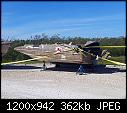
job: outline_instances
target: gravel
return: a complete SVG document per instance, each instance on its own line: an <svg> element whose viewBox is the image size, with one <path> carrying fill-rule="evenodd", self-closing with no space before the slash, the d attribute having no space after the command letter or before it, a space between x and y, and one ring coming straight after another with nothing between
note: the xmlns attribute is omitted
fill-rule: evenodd
<svg viewBox="0 0 127 113"><path fill-rule="evenodd" d="M109 66L111 70L111 68L116 68L117 71L112 72L96 73L87 73L83 75L76 75L76 73L71 71L56 71L52 70L40 71L40 68L32 68L28 69L24 68L25 69L16 68L18 69L5 68L1 70L1 98L4 99L125 99L126 97L126 72L120 70L125 70L125 67ZM27 66L32 66L39 67L42 65L40 64L27 64ZM55 65L51 65L47 64L47 67L52 67ZM17 66L25 66L22 64L14 65Z"/></svg>

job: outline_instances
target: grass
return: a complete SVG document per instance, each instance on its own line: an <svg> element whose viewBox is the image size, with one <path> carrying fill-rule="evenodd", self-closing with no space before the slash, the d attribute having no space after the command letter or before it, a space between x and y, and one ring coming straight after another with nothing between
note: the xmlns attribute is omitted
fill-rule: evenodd
<svg viewBox="0 0 127 113"><path fill-rule="evenodd" d="M121 56L117 57L112 57L108 60L118 61L116 62L126 63L126 57L124 56ZM103 64L110 65L114 65L116 64L105 61L101 61L99 62L97 63L99 64Z"/></svg>
<svg viewBox="0 0 127 113"><path fill-rule="evenodd" d="M37 60L33 60L33 61L22 62L19 64L33 64L38 63L42 63L42 62ZM17 62L15 61L4 61L1 63L6 63L13 62ZM18 61L19 61L19 60L18 59ZM22 61L22 60L21 59L21 61Z"/></svg>
<svg viewBox="0 0 127 113"><path fill-rule="evenodd" d="M43 62L36 60L32 60L34 61L30 61L19 63L22 64L32 64L41 63Z"/></svg>
<svg viewBox="0 0 127 113"><path fill-rule="evenodd" d="M123 56L118 56L120 57L111 57L110 60L112 60L117 61L122 63L126 63L126 59L125 58L127 57ZM34 61L28 61L24 63L24 62L20 64L30 64L41 63L43 62L36 60L32 60ZM99 61L98 64L103 64L110 65L114 65L116 64L105 61Z"/></svg>

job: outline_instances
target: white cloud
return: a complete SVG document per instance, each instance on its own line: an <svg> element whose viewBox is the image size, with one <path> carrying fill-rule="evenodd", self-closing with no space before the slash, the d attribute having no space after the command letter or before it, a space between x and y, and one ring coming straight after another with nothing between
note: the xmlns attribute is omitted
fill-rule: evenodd
<svg viewBox="0 0 127 113"><path fill-rule="evenodd" d="M111 15L109 16L105 16L97 17L85 18L81 18L73 19L75 18L70 19L56 20L52 22L54 23L65 24L66 22L66 24L70 23L71 24L81 23L94 22L99 21L103 21L107 20L105 21L110 20L116 20L123 19L125 18L120 15Z"/></svg>
<svg viewBox="0 0 127 113"><path fill-rule="evenodd" d="M18 37L31 36L32 34L41 33L61 33L71 31L73 32L77 30L81 30L82 28L82 31L85 27L85 30L90 29L91 29L91 32L93 32L95 31L92 31L93 25L96 23L101 23L106 22L110 20L117 20L124 19L124 17L117 15L113 15L109 16L103 16L94 18L90 17L92 18L81 18L73 19L75 18L69 19L54 20L46 21L30 21L29 23L25 23L21 25L18 26L18 24L16 27L12 26L8 28L9 27L2 27L2 35L5 36ZM4 14L7 15L11 15L11 13L6 13L8 14Z"/></svg>

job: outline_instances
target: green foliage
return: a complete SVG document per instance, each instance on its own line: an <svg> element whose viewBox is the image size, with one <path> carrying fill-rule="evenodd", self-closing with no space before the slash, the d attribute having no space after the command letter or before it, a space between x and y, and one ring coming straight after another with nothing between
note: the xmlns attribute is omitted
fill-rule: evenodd
<svg viewBox="0 0 127 113"><path fill-rule="evenodd" d="M69 44L71 41L73 45L74 44L85 44L86 42L91 40L91 41L95 40L93 41L100 41L100 45L125 45L125 38L123 37L111 38L105 37L107 38L92 38L76 37L60 37L60 35L58 34L52 35L54 36L49 36L43 33L42 35L37 35L33 36L32 35L30 39L22 40L16 40L12 41L11 47L6 55L2 58L2 62L15 61L27 59L31 58L27 56L15 51L14 48L20 46L22 46L26 44L32 44L36 45L43 44L49 44L60 43L64 43ZM123 48L114 48L112 49L108 49L111 54L111 56L125 56L125 49Z"/></svg>
<svg viewBox="0 0 127 113"><path fill-rule="evenodd" d="M125 56L121 56L117 57L111 57L110 60L117 61L122 63L126 63L126 61ZM113 63L109 62L102 60L103 61L99 61L98 64L102 64L111 65L116 65Z"/></svg>

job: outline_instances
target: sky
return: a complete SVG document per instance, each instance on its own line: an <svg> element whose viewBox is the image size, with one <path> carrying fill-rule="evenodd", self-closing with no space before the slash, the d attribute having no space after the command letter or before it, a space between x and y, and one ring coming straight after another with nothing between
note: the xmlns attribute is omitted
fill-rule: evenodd
<svg viewBox="0 0 127 113"><path fill-rule="evenodd" d="M9 38L10 40L15 39L27 39L37 34L40 35L44 33L47 35L51 36L55 34L60 34L61 37L76 37L74 36L81 37L91 38L102 37L100 38L107 37L114 37L125 36L126 34L126 4L123 0L122 2L118 1L119 2L113 1L115 2L108 1L92 2L94 1L88 2L75 2L69 1L71 2L59 1L53 2L49 1L36 2L35 1L31 2L17 1L13 2L6 1L8 2L2 2L1 25L1 34L3 39L7 39Z"/></svg>

